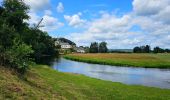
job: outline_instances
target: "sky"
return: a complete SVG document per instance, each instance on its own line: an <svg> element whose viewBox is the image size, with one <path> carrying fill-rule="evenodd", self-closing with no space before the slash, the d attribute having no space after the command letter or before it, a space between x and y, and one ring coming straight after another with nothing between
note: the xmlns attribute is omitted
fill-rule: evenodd
<svg viewBox="0 0 170 100"><path fill-rule="evenodd" d="M91 42L95 41L100 42L104 41L108 43L108 48L113 49L130 49L136 46L141 46L147 44L153 46L151 47L159 46L163 48L170 48L170 0L73 0L24 0L25 3L30 6L30 10L28 13L30 17L28 23L30 23L30 26L39 22L43 18L41 25L45 25L39 29L48 32L50 36L55 37L64 37L69 39L76 43L79 46L89 46Z"/></svg>

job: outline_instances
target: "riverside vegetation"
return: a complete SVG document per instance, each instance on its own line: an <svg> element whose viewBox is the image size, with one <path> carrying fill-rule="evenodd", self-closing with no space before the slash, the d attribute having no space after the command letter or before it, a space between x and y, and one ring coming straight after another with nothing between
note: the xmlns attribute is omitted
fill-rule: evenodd
<svg viewBox="0 0 170 100"><path fill-rule="evenodd" d="M18 73L23 74L28 70L29 65L33 63L42 56L47 55L49 56L56 55L57 51L56 52L54 42L52 38L52 37L49 36L47 32L44 32L38 29L38 26L34 27L30 27L30 26L27 22L30 17L28 16L29 8L23 1L24 0L3 0L2 5L0 5L0 65L7 67L12 68L18 71Z"/></svg>
<svg viewBox="0 0 170 100"><path fill-rule="evenodd" d="M166 53L155 54L139 53L140 54L134 53L102 53L90 53L88 54L73 54L65 55L64 57L68 59L73 60L85 62L99 64L103 64L117 66L123 66L138 67L155 68L170 68L170 54Z"/></svg>
<svg viewBox="0 0 170 100"><path fill-rule="evenodd" d="M107 81L100 80L92 78L87 77L83 75L74 74L66 73L59 72L48 67L49 66L41 65L37 65L29 68L31 69L25 74L24 78L20 79L15 72L16 71L8 71L10 70L3 67L0 67L0 99L5 100L37 100L56 100L60 99L65 100L169 100L170 98L170 90L166 89L162 89L149 87L134 85L127 85L119 83Z"/></svg>

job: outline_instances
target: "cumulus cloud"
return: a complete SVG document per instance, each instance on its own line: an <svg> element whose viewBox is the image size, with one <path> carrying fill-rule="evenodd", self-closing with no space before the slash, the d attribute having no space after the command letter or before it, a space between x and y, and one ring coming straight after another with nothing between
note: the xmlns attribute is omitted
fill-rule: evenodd
<svg viewBox="0 0 170 100"><path fill-rule="evenodd" d="M58 21L58 19L52 16L52 11L50 9L51 3L50 5L50 0L24 0L25 3L30 6L30 12L27 14L31 17L30 18L27 22L29 23L32 28L34 24L35 25L39 23L38 22L43 18L43 20L41 24L41 26L45 26L44 27L40 27L41 30L46 31L53 31L63 26L64 24ZM43 15L38 14L39 12L43 14Z"/></svg>
<svg viewBox="0 0 170 100"><path fill-rule="evenodd" d="M71 16L67 15L64 15L65 20L69 23L70 26L77 27L81 26L87 21L82 19L79 17L83 14L79 13L77 14L75 14Z"/></svg>
<svg viewBox="0 0 170 100"><path fill-rule="evenodd" d="M46 14L43 16L42 17L40 16L35 13L31 13L33 12L29 13L29 15L31 18L27 21L30 25L30 26L34 27L32 26L38 24L38 23L41 19L42 18L43 18L43 20L41 24L41 26L45 26L44 27L40 27L41 30L49 32L49 31L53 31L63 26L64 26L64 24L60 22L59 22L57 18L53 17L49 14Z"/></svg>
<svg viewBox="0 0 170 100"><path fill-rule="evenodd" d="M87 46L87 42L89 44L91 42L97 41L101 42L102 41L106 41L108 42L110 47L113 47L113 43L114 45L115 43L118 45L118 44L119 43L121 45L121 43L127 43L125 42L121 42L123 41L126 39L126 41L128 41L127 39L131 37L130 36L134 35L137 33L129 32L128 32L131 27L131 23L130 23L132 19L131 20L130 16L126 15L122 17L117 17L113 15L109 14L105 14L100 18L95 20L90 23L88 29L85 31L81 33L72 33L69 37L78 43L80 44L78 45L86 44ZM133 43L138 42L140 41L133 40ZM116 42L116 41L118 42L118 43L117 43Z"/></svg>
<svg viewBox="0 0 170 100"><path fill-rule="evenodd" d="M52 15L52 11L50 10L45 10L45 15Z"/></svg>
<svg viewBox="0 0 170 100"><path fill-rule="evenodd" d="M134 0L133 3L133 10L136 15L139 16L151 17L152 19L161 21L167 24L170 24L170 0Z"/></svg>
<svg viewBox="0 0 170 100"><path fill-rule="evenodd" d="M58 13L62 13L64 11L64 7L62 2L59 2L57 7L57 11Z"/></svg>
<svg viewBox="0 0 170 100"><path fill-rule="evenodd" d="M43 17L44 21L43 19L42 24L43 25L45 26L41 28L42 30L47 31L53 31L63 26L64 24L58 21L58 19L48 15L44 15Z"/></svg>
<svg viewBox="0 0 170 100"><path fill-rule="evenodd" d="M170 0L134 0L133 3L133 11L132 11L127 14L122 15L124 16L118 17L117 18L116 14L105 13L104 12L100 18L90 21L87 29L84 29L85 31L78 33L71 33L71 34L68 38L72 39L73 40L80 45L88 45L91 43L89 42L97 41L99 42L104 41L108 42L110 48L132 48L135 46L140 45L144 45L148 44L152 46L160 46L165 48L169 48L170 43L168 42L170 39ZM67 17L65 15L65 19L67 19L70 23L71 21L71 16ZM138 31L132 29L134 26L138 26L140 28L136 30Z"/></svg>
<svg viewBox="0 0 170 100"><path fill-rule="evenodd" d="M50 7L50 0L24 0L24 1L31 9L31 11L35 11L33 12L38 11L44 10Z"/></svg>

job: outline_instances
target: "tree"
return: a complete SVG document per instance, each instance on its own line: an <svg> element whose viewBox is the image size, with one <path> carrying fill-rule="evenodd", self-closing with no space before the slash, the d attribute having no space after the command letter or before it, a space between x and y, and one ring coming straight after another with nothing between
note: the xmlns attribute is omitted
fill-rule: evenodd
<svg viewBox="0 0 170 100"><path fill-rule="evenodd" d="M90 48L86 46L85 48L84 46L85 53L89 53L90 52Z"/></svg>
<svg viewBox="0 0 170 100"><path fill-rule="evenodd" d="M148 45L145 46L135 47L133 50L134 53L148 53L152 50L150 50L150 46Z"/></svg>
<svg viewBox="0 0 170 100"><path fill-rule="evenodd" d="M107 44L106 42L101 42L99 45L99 52L102 53L106 53L108 51Z"/></svg>
<svg viewBox="0 0 170 100"><path fill-rule="evenodd" d="M150 51L150 46L148 45L146 45L144 49L145 53L149 53L151 50Z"/></svg>
<svg viewBox="0 0 170 100"><path fill-rule="evenodd" d="M29 63L30 62L32 62L32 59L39 58L44 55L55 55L56 53L54 42L54 40L49 36L47 32L43 32L43 31L37 29L37 30L34 29L29 27L27 23L23 20L27 20L29 17L27 13L29 9L29 7L22 1L24 0L4 0L2 4L1 6L0 4L0 65L7 66L8 66L17 70L19 70L19 72L23 73L28 69Z"/></svg>
<svg viewBox="0 0 170 100"><path fill-rule="evenodd" d="M154 53L161 53L165 52L164 49L161 48L157 46L157 48L156 46L153 50Z"/></svg>
<svg viewBox="0 0 170 100"><path fill-rule="evenodd" d="M139 47L135 47L133 50L134 53L141 53L141 48Z"/></svg>
<svg viewBox="0 0 170 100"><path fill-rule="evenodd" d="M17 32L21 32L19 33L21 34L23 30L28 24L25 22L23 21L29 19L29 17L27 13L28 13L29 7L25 5L25 3L21 0L4 0L3 4L2 5L5 10L4 9L3 15L4 16L2 16L6 23L7 24L12 27L14 27Z"/></svg>
<svg viewBox="0 0 170 100"><path fill-rule="evenodd" d="M92 44L91 42L90 49L90 53L98 53L98 43L97 42L93 42Z"/></svg>

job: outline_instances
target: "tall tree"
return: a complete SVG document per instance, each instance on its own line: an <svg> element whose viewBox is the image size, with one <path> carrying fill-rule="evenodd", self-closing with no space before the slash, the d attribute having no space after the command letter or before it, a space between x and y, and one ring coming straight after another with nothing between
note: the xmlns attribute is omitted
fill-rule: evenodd
<svg viewBox="0 0 170 100"><path fill-rule="evenodd" d="M163 53L164 51L165 50L161 48L157 46L157 47L154 48L153 52L156 53Z"/></svg>
<svg viewBox="0 0 170 100"><path fill-rule="evenodd" d="M135 47L133 50L134 53L141 53L141 48L139 47Z"/></svg>
<svg viewBox="0 0 170 100"><path fill-rule="evenodd" d="M99 45L99 52L102 53L106 53L108 51L107 44L106 42L101 42Z"/></svg>
<svg viewBox="0 0 170 100"><path fill-rule="evenodd" d="M98 43L97 42L93 42L92 44L91 42L90 49L90 53L98 53Z"/></svg>
<svg viewBox="0 0 170 100"><path fill-rule="evenodd" d="M29 17L27 13L28 13L29 7L27 6L26 5L22 0L6 0L2 3L4 4L2 5L5 10L3 13L3 16L5 20L6 24L7 24L12 27L14 27L16 31L22 33L23 29L28 25L26 22L23 21L29 19Z"/></svg>
<svg viewBox="0 0 170 100"><path fill-rule="evenodd" d="M144 51L146 52L144 53L149 53L151 50L149 45L146 45Z"/></svg>

